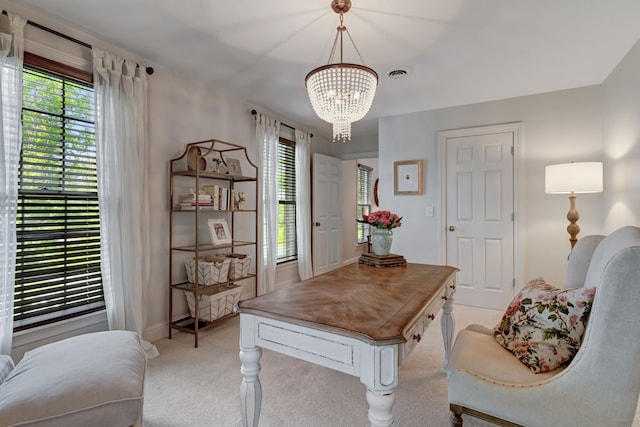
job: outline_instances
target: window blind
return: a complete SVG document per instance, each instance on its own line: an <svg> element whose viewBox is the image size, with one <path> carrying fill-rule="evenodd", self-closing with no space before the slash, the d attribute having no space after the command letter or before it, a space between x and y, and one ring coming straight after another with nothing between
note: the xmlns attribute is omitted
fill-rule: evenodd
<svg viewBox="0 0 640 427"><path fill-rule="evenodd" d="M297 259L296 216L296 195L295 164L295 146L293 142L281 138L278 147L278 199L279 203L278 220L278 236L277 259L278 263L289 261Z"/></svg>
<svg viewBox="0 0 640 427"><path fill-rule="evenodd" d="M371 180L372 168L364 165L358 164L357 175L357 198L356 217L361 220L364 215L370 214L371 206L370 202L371 198ZM358 223L357 232L357 243L363 243L367 242L367 237L370 231L370 227L368 224Z"/></svg>
<svg viewBox="0 0 640 427"><path fill-rule="evenodd" d="M17 251L14 308L15 329L20 330L101 309L104 303L100 266L100 231L95 152L95 126L94 95L93 86L25 65L23 73L23 137L19 178L19 195L17 215Z"/></svg>

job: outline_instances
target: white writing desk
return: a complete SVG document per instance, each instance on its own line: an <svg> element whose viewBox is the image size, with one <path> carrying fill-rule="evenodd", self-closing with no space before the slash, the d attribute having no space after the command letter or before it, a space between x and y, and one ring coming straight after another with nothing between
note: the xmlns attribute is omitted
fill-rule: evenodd
<svg viewBox="0 0 640 427"><path fill-rule="evenodd" d="M261 349L265 348L358 377L367 389L368 417L373 427L390 426L393 422L392 408L395 400L394 391L398 383L398 370L403 361L421 339L424 331L434 319L439 310L443 309L441 324L445 348L445 367L448 359L453 337L454 326L451 314L457 269L453 267L416 264L408 264L402 267L380 268L358 264L351 264L288 288L279 290L240 303L240 359L242 363L241 406L243 425L257 427L260 413L262 394L259 378Z"/></svg>

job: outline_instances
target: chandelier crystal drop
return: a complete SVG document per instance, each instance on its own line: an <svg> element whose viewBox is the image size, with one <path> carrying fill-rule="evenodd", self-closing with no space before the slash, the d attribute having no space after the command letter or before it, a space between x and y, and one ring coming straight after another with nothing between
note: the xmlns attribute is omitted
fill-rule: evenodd
<svg viewBox="0 0 640 427"><path fill-rule="evenodd" d="M340 15L340 21L334 41L328 64L317 68L307 74L305 83L312 106L316 114L322 119L333 124L333 141L340 141L345 142L351 139L351 123L363 118L369 110L373 101L378 81L378 75L374 70L364 65L352 64L343 62L343 33L346 32L362 62L362 58L349 33L343 23L343 16L351 7L351 0L333 0L331 6L334 11ZM334 56L338 40L340 41L340 63L331 63Z"/></svg>

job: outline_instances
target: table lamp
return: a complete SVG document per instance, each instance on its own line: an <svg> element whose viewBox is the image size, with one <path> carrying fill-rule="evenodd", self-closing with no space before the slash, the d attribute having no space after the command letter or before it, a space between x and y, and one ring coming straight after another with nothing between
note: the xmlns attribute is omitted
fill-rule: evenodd
<svg viewBox="0 0 640 427"><path fill-rule="evenodd" d="M575 246L580 229L577 223L579 216L575 203L575 194L580 193L597 193L603 191L603 164L600 162L573 162L567 163L545 166L545 192L549 194L570 194L569 198L570 202L570 209L567 214L567 218L570 223L567 228L570 237L571 249Z"/></svg>

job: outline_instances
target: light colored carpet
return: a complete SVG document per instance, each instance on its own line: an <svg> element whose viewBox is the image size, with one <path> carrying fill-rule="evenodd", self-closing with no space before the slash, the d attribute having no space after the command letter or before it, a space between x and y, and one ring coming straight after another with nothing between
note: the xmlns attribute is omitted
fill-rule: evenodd
<svg viewBox="0 0 640 427"><path fill-rule="evenodd" d="M200 348L193 348L193 336L174 332L174 338L155 341L161 356L148 361L145 389L144 427L236 427L241 425L239 395L241 381L240 362L238 357L239 317L235 316L217 327L200 335ZM260 377L263 393L260 427L327 427L368 426L365 387L357 378L263 349ZM395 425L406 427L449 427L449 416L446 375L443 369L444 353L439 318L427 330L423 339L401 367L394 408ZM456 332L472 323L478 323L493 327L500 319L502 312L455 305ZM486 427L494 425L465 416L465 427Z"/></svg>

